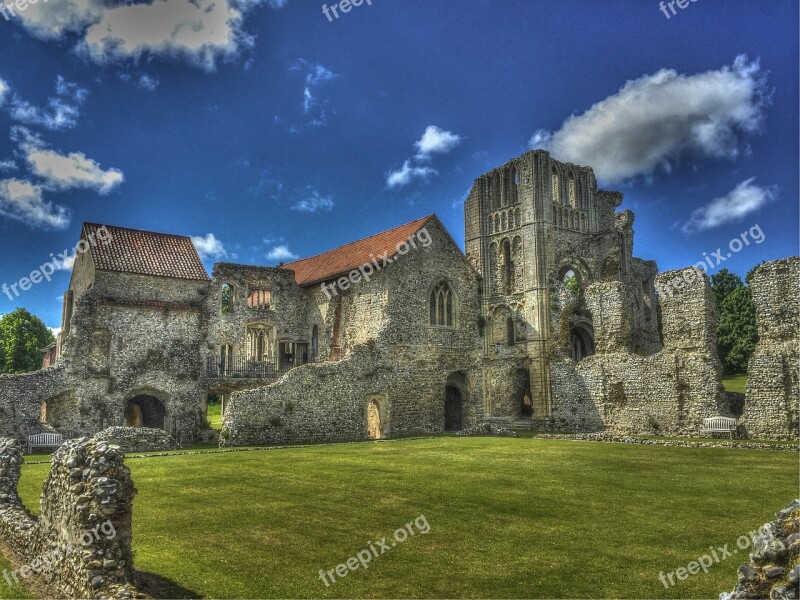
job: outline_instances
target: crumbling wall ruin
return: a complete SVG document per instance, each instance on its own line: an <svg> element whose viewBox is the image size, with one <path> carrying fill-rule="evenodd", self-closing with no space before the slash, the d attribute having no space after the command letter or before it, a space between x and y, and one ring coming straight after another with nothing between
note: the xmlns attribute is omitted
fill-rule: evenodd
<svg viewBox="0 0 800 600"><path fill-rule="evenodd" d="M43 428L41 421L43 402L54 399L63 394L66 380L63 365L58 365L31 373L19 375L0 374L0 436L23 440L29 435L41 432Z"/></svg>
<svg viewBox="0 0 800 600"><path fill-rule="evenodd" d="M703 418L727 414L721 383L721 368L716 349L716 321L713 296L707 279L696 268L663 273L656 278L656 288L661 292L668 289L674 293L660 294L662 302L664 350L647 356L634 355L632 347L630 316L627 306L629 294L622 282L600 282L585 289L585 302L593 318L597 353L578 362L568 358L554 358L551 364L551 376L554 398L554 424L556 428L577 431L607 428L626 433L654 433L674 435L697 435Z"/></svg>
<svg viewBox="0 0 800 600"><path fill-rule="evenodd" d="M59 596L75 598L133 598L145 596L131 584L133 572L131 542L132 501L136 493L129 470L123 463L123 455L119 449L93 439L82 438L65 443L53 456L51 470L43 486L40 516L35 518L23 505L17 492L22 462L21 449L18 440L0 438L0 540L9 547L23 566L7 576L12 580L21 581L36 576Z"/></svg>
<svg viewBox="0 0 800 600"><path fill-rule="evenodd" d="M748 435L755 438L798 438L798 414L800 399L800 388L798 382L800 367L800 309L798 297L800 290L800 258L793 257L763 264L755 270L750 281L750 286L756 311L759 340L748 364L748 378L742 422Z"/></svg>

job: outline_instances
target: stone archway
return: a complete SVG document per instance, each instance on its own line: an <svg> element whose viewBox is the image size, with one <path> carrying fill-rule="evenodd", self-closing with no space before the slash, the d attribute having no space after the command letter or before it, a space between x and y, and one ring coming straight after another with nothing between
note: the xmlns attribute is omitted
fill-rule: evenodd
<svg viewBox="0 0 800 600"><path fill-rule="evenodd" d="M570 347L572 358L577 362L587 357L595 354L595 346L593 333L587 325L579 324L571 328L570 335Z"/></svg>
<svg viewBox="0 0 800 600"><path fill-rule="evenodd" d="M381 439L383 436L383 431L380 413L380 409L377 402L374 400L369 403L367 410L367 421L368 439Z"/></svg>
<svg viewBox="0 0 800 600"><path fill-rule="evenodd" d="M124 414L127 427L143 427L163 430L165 426L165 422L166 410L162 402L157 397L150 395L139 395L132 398L127 401Z"/></svg>
<svg viewBox="0 0 800 600"><path fill-rule="evenodd" d="M463 401L460 389L453 385L447 385L445 389L445 420L444 427L445 431L459 431L463 429Z"/></svg>

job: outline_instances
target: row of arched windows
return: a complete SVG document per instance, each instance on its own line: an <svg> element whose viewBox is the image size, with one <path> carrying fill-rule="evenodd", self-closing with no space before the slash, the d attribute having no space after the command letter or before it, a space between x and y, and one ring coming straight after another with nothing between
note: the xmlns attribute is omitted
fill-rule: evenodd
<svg viewBox="0 0 800 600"><path fill-rule="evenodd" d="M488 229L489 233L496 233L512 229L521 225L521 213L520 208L506 210L488 216Z"/></svg>
<svg viewBox="0 0 800 600"><path fill-rule="evenodd" d="M555 226L584 232L588 231L588 220L587 213L583 211L573 209L570 207L564 207L554 204L553 207L553 223Z"/></svg>
<svg viewBox="0 0 800 600"><path fill-rule="evenodd" d="M489 181L489 187L490 207L492 211L511 206L518 203L518 189L520 182L520 176L517 170L513 165L501 171L496 171L491 177Z"/></svg>
<svg viewBox="0 0 800 600"><path fill-rule="evenodd" d="M553 167L551 177L551 187L552 199L554 203L561 204L575 208L585 208L583 198L578 199L578 187L576 177L574 172L570 171L567 177L566 194L562 188L561 176L555 166Z"/></svg>

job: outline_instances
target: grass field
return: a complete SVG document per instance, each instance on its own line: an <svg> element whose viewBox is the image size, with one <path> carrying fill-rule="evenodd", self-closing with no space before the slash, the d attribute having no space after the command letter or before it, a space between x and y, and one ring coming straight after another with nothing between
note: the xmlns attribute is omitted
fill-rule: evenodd
<svg viewBox="0 0 800 600"><path fill-rule="evenodd" d="M210 425L212 429L221 430L222 424L221 404L217 403L208 405L207 412L207 417Z"/></svg>
<svg viewBox="0 0 800 600"><path fill-rule="evenodd" d="M723 376L722 381L725 388L728 392L735 392L745 394L745 389L748 376L745 374L733 375Z"/></svg>
<svg viewBox="0 0 800 600"><path fill-rule="evenodd" d="M137 567L175 582L169 596L246 597L638 597L714 597L734 586L740 557L730 559L667 590L658 580L659 571L671 572L704 554L710 545L735 544L737 538L771 518L797 494L797 454L785 452L657 447L545 440L441 437L432 439L313 447L226 454L188 455L128 460L139 493L134 506L134 544ZM364 548L423 514L432 528L427 535L418 534L327 588L318 577L319 569L332 569ZM37 496L49 465L25 465L20 490L29 508L38 509Z"/></svg>

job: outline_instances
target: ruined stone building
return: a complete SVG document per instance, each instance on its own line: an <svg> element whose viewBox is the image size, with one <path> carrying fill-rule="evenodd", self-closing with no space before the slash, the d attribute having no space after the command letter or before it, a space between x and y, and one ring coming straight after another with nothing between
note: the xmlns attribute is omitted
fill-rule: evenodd
<svg viewBox="0 0 800 600"><path fill-rule="evenodd" d="M466 255L457 245L434 214L315 256L275 268L216 263L210 278L189 238L86 223L80 238L91 241L107 231L109 243L92 245L76 261L64 303L62 330L56 346L46 352L43 370L20 376L0 375L0 434L18 437L49 428L74 436L118 424L164 429L184 442L216 440L205 419L208 397L221 397L225 413L221 443L232 445L373 438L457 430L488 419L513 426L562 431L613 430L696 435L703 417L729 415L716 348L716 316L708 279L694 268L659 274L655 263L633 257L633 213L615 211L623 199L619 193L599 190L591 168L559 163L543 151L532 151L476 179L465 206ZM752 283L762 340L751 364L751 382L742 419L742 434L788 438L796 433L798 306L786 289L798 289L798 258L762 266Z"/></svg>

